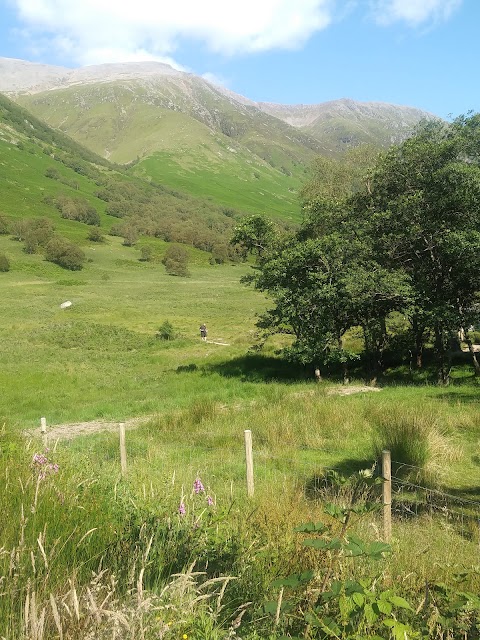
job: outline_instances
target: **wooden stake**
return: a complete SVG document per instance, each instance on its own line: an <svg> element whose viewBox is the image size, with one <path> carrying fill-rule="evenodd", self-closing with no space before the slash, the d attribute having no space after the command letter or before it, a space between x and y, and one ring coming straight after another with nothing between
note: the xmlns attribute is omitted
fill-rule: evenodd
<svg viewBox="0 0 480 640"><path fill-rule="evenodd" d="M390 542L392 533L391 512L391 489L392 485L391 478L391 453L387 450L382 450L382 474L384 482L383 483L383 510L384 532L384 536L385 542Z"/></svg>
<svg viewBox="0 0 480 640"><path fill-rule="evenodd" d="M121 472L124 477L127 471L127 456L126 452L125 431L125 423L119 423L120 450Z"/></svg>
<svg viewBox="0 0 480 640"><path fill-rule="evenodd" d="M45 417L41 417L41 432L44 445L45 449L47 446L47 430L46 419Z"/></svg>
<svg viewBox="0 0 480 640"><path fill-rule="evenodd" d="M253 460L252 435L251 430L244 430L245 445L246 465L247 493L248 497L253 497L254 493L254 483Z"/></svg>

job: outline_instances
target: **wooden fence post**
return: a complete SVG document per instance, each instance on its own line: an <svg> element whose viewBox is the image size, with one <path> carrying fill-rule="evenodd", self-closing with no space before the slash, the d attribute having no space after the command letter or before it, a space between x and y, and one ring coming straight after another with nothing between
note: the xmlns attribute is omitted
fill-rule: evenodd
<svg viewBox="0 0 480 640"><path fill-rule="evenodd" d="M125 476L127 471L127 457L126 453L125 430L125 423L119 423L120 450L121 472L122 476Z"/></svg>
<svg viewBox="0 0 480 640"><path fill-rule="evenodd" d="M244 430L245 445L246 465L247 493L248 497L253 497L254 493L254 483L253 460L252 435L251 430Z"/></svg>
<svg viewBox="0 0 480 640"><path fill-rule="evenodd" d="M47 430L46 419L45 417L41 417L41 426L40 428L44 445L45 449L47 446Z"/></svg>
<svg viewBox="0 0 480 640"><path fill-rule="evenodd" d="M384 535L385 542L390 542L392 533L391 512L391 490L392 486L391 475L391 453L387 450L382 450L382 474L384 482L383 483L383 513Z"/></svg>

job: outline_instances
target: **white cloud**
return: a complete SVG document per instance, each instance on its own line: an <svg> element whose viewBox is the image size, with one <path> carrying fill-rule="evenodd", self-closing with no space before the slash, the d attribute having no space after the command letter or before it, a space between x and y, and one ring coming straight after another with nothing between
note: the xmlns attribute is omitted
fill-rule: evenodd
<svg viewBox="0 0 480 640"><path fill-rule="evenodd" d="M166 61L176 50L180 43L187 40L203 44L213 51L227 55L243 54L279 48L297 48L316 32L327 27L333 19L333 13L337 0L243 0L234 4L231 0L136 0L132 2L125 0L10 0L28 31L32 44L36 45L48 32L52 43L73 60L82 64L98 62L145 59Z"/></svg>
<svg viewBox="0 0 480 640"><path fill-rule="evenodd" d="M430 22L438 22L447 20L461 4L463 0L373 0L371 3L375 19L379 24L386 25L399 21L405 22L410 26L415 27Z"/></svg>

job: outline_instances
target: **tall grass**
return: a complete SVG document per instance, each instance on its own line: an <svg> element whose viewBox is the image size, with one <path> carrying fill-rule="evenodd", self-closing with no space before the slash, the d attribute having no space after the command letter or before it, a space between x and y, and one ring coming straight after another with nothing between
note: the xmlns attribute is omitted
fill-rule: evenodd
<svg viewBox="0 0 480 640"><path fill-rule="evenodd" d="M447 430L441 423L438 415L427 409L402 407L390 409L389 414L375 410L372 415L374 430L374 443L376 459L380 459L382 450L389 450L391 454L393 473L401 477L408 477L420 483L439 484L446 479L448 474L447 465L459 460L461 456L459 449L448 436Z"/></svg>

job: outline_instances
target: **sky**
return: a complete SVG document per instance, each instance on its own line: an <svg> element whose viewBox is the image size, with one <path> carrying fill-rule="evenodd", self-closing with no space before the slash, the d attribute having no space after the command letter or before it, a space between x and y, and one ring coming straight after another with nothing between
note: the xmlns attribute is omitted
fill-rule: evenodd
<svg viewBox="0 0 480 640"><path fill-rule="evenodd" d="M480 110L480 84L477 79L480 60L480 0L127 0L0 0L0 56L68 67L114 62L156 60L205 77L253 100L286 104L312 104L343 98L365 101L378 101L421 108L443 118Z"/></svg>

